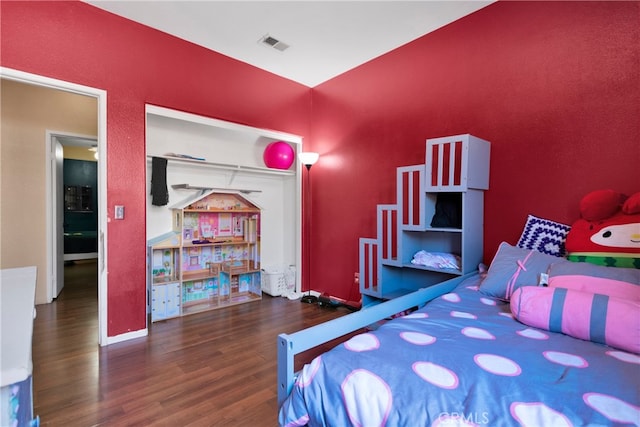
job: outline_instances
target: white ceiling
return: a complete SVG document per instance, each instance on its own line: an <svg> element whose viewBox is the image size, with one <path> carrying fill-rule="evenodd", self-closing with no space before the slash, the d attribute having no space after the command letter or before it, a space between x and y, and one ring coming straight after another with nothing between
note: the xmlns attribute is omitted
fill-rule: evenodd
<svg viewBox="0 0 640 427"><path fill-rule="evenodd" d="M126 0L84 0L90 4L113 13L173 35L310 87L315 86L477 10L494 1L469 1L456 0L440 1L320 1L316 0L288 1L244 1ZM290 46L286 51L279 51L260 42L266 34Z"/></svg>

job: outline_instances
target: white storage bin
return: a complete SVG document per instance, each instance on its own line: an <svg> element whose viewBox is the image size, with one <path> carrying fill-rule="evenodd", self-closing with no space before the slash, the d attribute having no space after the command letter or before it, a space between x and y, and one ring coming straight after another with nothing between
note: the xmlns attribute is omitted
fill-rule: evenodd
<svg viewBox="0 0 640 427"><path fill-rule="evenodd" d="M295 266L289 266L288 268L282 267L272 266L270 267L266 267L261 270L261 283L262 291L272 296L286 296L294 292L295 292Z"/></svg>
<svg viewBox="0 0 640 427"><path fill-rule="evenodd" d="M284 293L286 284L284 276L284 272L282 268L273 266L261 269L261 283L262 291L272 296L280 296Z"/></svg>

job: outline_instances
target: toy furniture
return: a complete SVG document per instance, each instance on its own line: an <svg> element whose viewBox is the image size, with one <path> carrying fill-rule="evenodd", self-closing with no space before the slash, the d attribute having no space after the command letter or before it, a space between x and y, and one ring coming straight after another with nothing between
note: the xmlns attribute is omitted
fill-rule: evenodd
<svg viewBox="0 0 640 427"><path fill-rule="evenodd" d="M152 322L178 316L254 301L261 299L260 244L260 208L239 193L208 190L189 198L171 207L173 218L173 230L148 241L149 279Z"/></svg>

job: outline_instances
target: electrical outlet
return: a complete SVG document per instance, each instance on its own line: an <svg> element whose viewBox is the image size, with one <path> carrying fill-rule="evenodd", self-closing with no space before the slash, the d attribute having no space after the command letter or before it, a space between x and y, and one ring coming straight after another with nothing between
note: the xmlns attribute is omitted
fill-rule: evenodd
<svg viewBox="0 0 640 427"><path fill-rule="evenodd" d="M124 206L122 205L116 205L115 208L115 215L114 213L115 218L120 220L124 219Z"/></svg>

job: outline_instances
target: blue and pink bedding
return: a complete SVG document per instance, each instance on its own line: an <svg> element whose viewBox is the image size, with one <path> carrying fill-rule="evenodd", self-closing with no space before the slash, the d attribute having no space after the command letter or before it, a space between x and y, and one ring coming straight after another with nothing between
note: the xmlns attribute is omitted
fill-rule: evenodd
<svg viewBox="0 0 640 427"><path fill-rule="evenodd" d="M640 425L640 355L558 333L526 326L512 317L509 303L478 291L479 276L475 276L413 313L387 322L374 331L358 335L315 359L303 368L290 395L280 408L279 419L281 425L338 426L444 426L448 425L531 426Z"/></svg>

